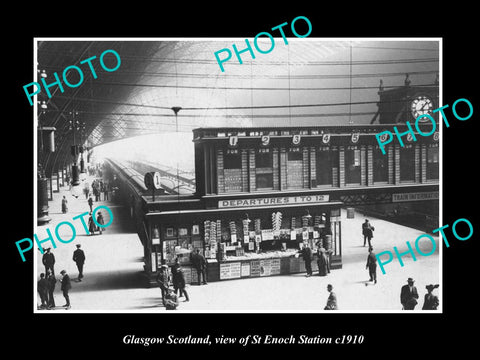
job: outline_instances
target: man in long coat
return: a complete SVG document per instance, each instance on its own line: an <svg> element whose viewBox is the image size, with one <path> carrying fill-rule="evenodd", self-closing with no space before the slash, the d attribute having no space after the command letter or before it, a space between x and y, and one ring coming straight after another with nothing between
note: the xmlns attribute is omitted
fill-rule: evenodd
<svg viewBox="0 0 480 360"><path fill-rule="evenodd" d="M377 266L377 262L376 255L373 251L373 247L369 247L369 253L367 257L367 260L366 267L369 271L369 275L370 277L369 281L374 281L375 284L377 281L376 270Z"/></svg>
<svg viewBox="0 0 480 360"><path fill-rule="evenodd" d="M41 306L39 307L43 309L48 307L48 303L47 290L48 284L45 278L45 274L41 272L40 276L40 280L37 283L37 290L40 296L41 302Z"/></svg>
<svg viewBox="0 0 480 360"><path fill-rule="evenodd" d="M47 274L47 279L48 299L48 304L47 309L55 308L55 304L54 295L55 285L57 281L55 277L50 270Z"/></svg>
<svg viewBox="0 0 480 360"><path fill-rule="evenodd" d="M414 285L414 281L412 278L408 278L407 282L408 284L403 286L401 289L400 301L403 306L403 310L414 310L414 309L418 302L417 299L419 298L418 294L417 289Z"/></svg>
<svg viewBox="0 0 480 360"><path fill-rule="evenodd" d="M201 277L203 277L203 284L207 284L207 262L204 256L200 253L200 249L196 249L196 251L192 253L190 259L193 266L196 269L198 277L198 285L200 285L201 281Z"/></svg>
<svg viewBox="0 0 480 360"><path fill-rule="evenodd" d="M324 309L325 310L338 310L337 300L336 295L332 290L333 290L333 286L330 284L328 284L327 287L327 291L330 293L328 299L327 298L327 303Z"/></svg>
<svg viewBox="0 0 480 360"><path fill-rule="evenodd" d="M165 305L166 296L168 292L169 286L170 277L168 271L168 266L164 264L162 264L158 272L158 274L156 280L158 284L161 291L162 299L162 301Z"/></svg>
<svg viewBox="0 0 480 360"><path fill-rule="evenodd" d="M68 293L71 288L71 283L70 278L66 271L67 270L63 270L59 273L63 276L61 280L61 289L63 293L63 295L66 301L65 305L62 306L66 308L66 310L70 309L71 305L70 304L69 294Z"/></svg>
<svg viewBox="0 0 480 360"><path fill-rule="evenodd" d="M72 260L76 263L79 272L78 277L77 276L78 281L82 281L83 277L83 267L86 259L84 251L80 249L81 245L77 243L76 247L78 248L74 251Z"/></svg>
<svg viewBox="0 0 480 360"><path fill-rule="evenodd" d="M373 235L374 227L370 224L368 218L367 220L366 218L364 223L362 223L362 233L364 237L364 247L366 244L367 239L369 247L371 247L371 240L373 237Z"/></svg>
<svg viewBox="0 0 480 360"><path fill-rule="evenodd" d="M312 257L312 251L308 244L309 243L305 243L305 246L298 252L303 259L305 263L305 267L307 275L306 276L308 277L312 275L312 269L311 265Z"/></svg>
<svg viewBox="0 0 480 360"><path fill-rule="evenodd" d="M42 261L45 267L45 274L48 274L49 270L54 274L54 269L55 259L54 254L50 252L50 248L45 249L46 252L43 254Z"/></svg>

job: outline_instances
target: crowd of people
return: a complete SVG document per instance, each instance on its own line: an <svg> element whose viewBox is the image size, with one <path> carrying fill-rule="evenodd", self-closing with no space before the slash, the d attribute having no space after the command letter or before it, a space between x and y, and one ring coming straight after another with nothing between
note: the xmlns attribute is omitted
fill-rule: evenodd
<svg viewBox="0 0 480 360"><path fill-rule="evenodd" d="M54 294L57 282L60 282L60 289L65 300L65 304L61 306L67 310L71 308L69 293L69 291L72 287L70 277L65 269L60 271L61 278L57 280L54 269L55 265L55 257L50 248L46 248L42 257L42 262L46 270L40 274L40 278L37 283L37 292L39 293L41 304L37 307L40 309L44 309L51 310L56 308ZM80 244L76 244L76 249L73 254L72 260L76 263L79 273L76 281L81 281L83 277L83 266L85 262L85 255Z"/></svg>
<svg viewBox="0 0 480 360"><path fill-rule="evenodd" d="M43 251L42 262L45 267L45 272L40 273L40 278L37 283L37 289L40 299L39 309L46 309L51 310L56 308L54 296L55 287L57 282L61 284L60 288L66 303L63 305L67 310L71 308L69 291L72 287L70 277L65 269L60 272L61 278L57 280L54 270L55 261L55 257L50 248L45 248ZM101 179L94 179L91 186L86 181L84 185L84 191L90 211L87 223L89 235L101 234L106 229L97 224L104 225L104 219L101 211L97 211L96 216L96 223L93 218L93 207L94 201L92 198L92 193L95 197L95 201L101 201L100 193L104 194L103 200L108 200L111 189L108 182ZM84 277L83 272L84 263L86 258L80 244L77 244L72 259L76 264L78 271L78 275L75 281L81 282ZM64 215L68 212L68 201L65 195L61 201L61 210Z"/></svg>
<svg viewBox="0 0 480 360"><path fill-rule="evenodd" d="M83 190L86 199L92 195L95 197L95 201L102 201L102 193L103 195L103 201L106 201L110 199L110 195L112 191L111 183L107 180L97 178L93 180L91 185L88 184L88 182L85 182Z"/></svg>
<svg viewBox="0 0 480 360"><path fill-rule="evenodd" d="M69 292L72 286L70 278L65 269L60 272L61 277L57 279L54 272L55 258L50 248L45 248L42 261L46 271L41 273L37 285L41 303L38 309L56 309L54 294L57 282L61 284L60 289L65 299L64 306L67 310L71 308ZM186 288L186 281L184 272L177 257L171 268L164 263L160 267L156 279L158 285L161 291L162 302L167 310L176 310L180 303L179 299L183 297L185 302L191 301ZM90 210L87 224L89 235L102 234L103 227L96 225L105 223L101 211L97 212L96 223L93 218L93 208L94 202L102 201L102 193L104 201L109 199L111 188L110 183L102 179L94 179L90 187L86 181L84 187L85 197ZM377 284L377 261L372 242L375 227L366 218L361 227L364 248L368 244L368 251L365 268L368 270L369 278L365 285L369 282ZM414 310L418 303L419 296L418 291L414 284L413 278L408 278L407 285L402 286L400 293L400 302L403 310ZM316 259L318 267L318 276L325 277L330 274L332 253L332 249L325 249L322 245L326 242L322 239L316 243ZM207 284L207 261L197 248L190 256L190 263L196 272L198 285ZM314 252L308 242L304 242L302 247L296 255L303 257L307 277L313 276L312 263L315 259ZM436 310L439 305L439 297L433 294L433 290L440 286L436 284L428 284L426 290L422 310ZM84 276L83 271L85 260L85 254L78 243L71 259L76 263L78 271L77 282L81 282ZM327 284L327 290L329 294L324 310L338 310L337 297L333 290L333 284ZM64 195L61 201L61 209L63 214L68 213L68 201Z"/></svg>
<svg viewBox="0 0 480 360"><path fill-rule="evenodd" d="M368 243L368 251L366 267L369 273L369 282L377 283L377 259L372 244L373 233L375 229L367 218L362 224L363 246ZM402 286L400 296L401 300L402 310L414 310L418 302L418 293L416 288L413 284L414 280L410 277L407 281L408 285ZM317 251L318 276L326 276L330 271L331 252L324 249L321 245L322 241L316 243ZM425 294L424 304L421 310L436 310L439 305L439 297L433 294L433 290L440 286L437 284L430 284L426 286L427 294ZM304 242L301 250L296 253L302 257L305 263L306 277L313 276L312 263L314 256L313 252L308 243ZM334 310L338 309L336 294L332 291L333 287L331 284L328 284L327 289L330 294L328 298L325 310Z"/></svg>
<svg viewBox="0 0 480 360"><path fill-rule="evenodd" d="M179 298L184 297L185 302L191 301L186 290L186 284L184 272L177 257L174 263L170 268L164 263L161 265L156 278L157 283L161 291L162 302L167 310L175 310L179 305ZM199 248L190 254L190 261L197 274L197 285L207 285L207 262L204 256L201 254Z"/></svg>

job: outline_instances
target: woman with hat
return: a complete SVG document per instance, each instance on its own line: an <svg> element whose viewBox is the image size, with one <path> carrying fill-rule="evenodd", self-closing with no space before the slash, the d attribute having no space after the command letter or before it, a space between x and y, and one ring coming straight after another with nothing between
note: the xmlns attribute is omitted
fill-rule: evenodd
<svg viewBox="0 0 480 360"><path fill-rule="evenodd" d="M439 305L439 300L437 296L432 293L434 289L439 287L439 285L438 284L434 285L431 284L426 286L426 288L428 292L429 293L425 294L424 303L422 310L436 310Z"/></svg>
<svg viewBox="0 0 480 360"><path fill-rule="evenodd" d="M328 262L325 248L321 247L318 250L318 258L317 262L318 266L318 275L321 276L326 276L328 271Z"/></svg>
<svg viewBox="0 0 480 360"><path fill-rule="evenodd" d="M62 213L64 213L64 214L68 212L68 202L65 196L64 195L61 203Z"/></svg>
<svg viewBox="0 0 480 360"><path fill-rule="evenodd" d="M99 210L98 212L97 218L96 220L99 225L98 227L97 228L100 234L102 234L103 227L102 227L104 225L104 219L102 214Z"/></svg>
<svg viewBox="0 0 480 360"><path fill-rule="evenodd" d="M93 219L92 212L89 212L88 224L89 230L88 228L89 232L90 235L94 235L96 228L96 226Z"/></svg>

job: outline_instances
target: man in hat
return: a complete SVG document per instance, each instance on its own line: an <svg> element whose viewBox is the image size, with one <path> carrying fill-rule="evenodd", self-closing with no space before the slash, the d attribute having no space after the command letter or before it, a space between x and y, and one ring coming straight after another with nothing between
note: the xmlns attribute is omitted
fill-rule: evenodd
<svg viewBox="0 0 480 360"><path fill-rule="evenodd" d="M77 279L78 281L82 281L83 277L83 269L84 263L86 258L83 250L79 248L82 246L79 244L76 245L77 249L74 251L72 260L76 263L79 273Z"/></svg>
<svg viewBox="0 0 480 360"><path fill-rule="evenodd" d="M93 200L90 194L90 197L88 199L88 204L90 208L90 212L94 211L92 210L93 204Z"/></svg>
<svg viewBox="0 0 480 360"><path fill-rule="evenodd" d="M55 308L54 292L55 288L56 281L57 281L55 277L50 270L47 274L47 279L48 299L48 304L47 309Z"/></svg>
<svg viewBox="0 0 480 360"><path fill-rule="evenodd" d="M59 273L63 276L61 280L61 289L63 293L63 295L66 301L65 305L62 306L66 308L66 310L67 310L71 308L70 302L69 295L68 293L71 288L71 284L69 276L66 271L67 270L63 270Z"/></svg>
<svg viewBox="0 0 480 360"><path fill-rule="evenodd" d="M432 293L434 289L439 287L438 283L435 285L431 284L426 286L426 288L428 292L429 293L425 294L424 303L422 310L436 310L439 305L439 300L437 296Z"/></svg>
<svg viewBox="0 0 480 360"><path fill-rule="evenodd" d="M336 294L331 290L333 290L333 286L330 284L328 284L327 287L327 291L330 293L328 299L327 298L327 303L324 309L325 310L338 310Z"/></svg>
<svg viewBox="0 0 480 360"><path fill-rule="evenodd" d="M97 228L100 234L102 234L104 222L104 219L102 214L99 210L98 213L97 218L96 220L98 225Z"/></svg>
<svg viewBox="0 0 480 360"><path fill-rule="evenodd" d="M370 278L369 281L374 281L375 285L377 282L376 270L377 268L377 260L376 255L373 251L373 247L369 247L369 253L367 257L366 269L368 269Z"/></svg>
<svg viewBox="0 0 480 360"><path fill-rule="evenodd" d="M165 306L166 297L169 287L169 280L170 280L168 272L168 266L164 264L162 264L159 270L156 280L158 284L161 291L162 297L162 301Z"/></svg>
<svg viewBox="0 0 480 360"><path fill-rule="evenodd" d="M62 213L64 213L64 214L68 212L68 202L65 196L64 195L61 203Z"/></svg>
<svg viewBox="0 0 480 360"><path fill-rule="evenodd" d="M50 251L51 248L48 248L43 251L45 251L42 258L42 263L44 264L45 268L45 274L48 274L49 269L54 275L54 269L55 259L54 255Z"/></svg>
<svg viewBox="0 0 480 360"><path fill-rule="evenodd" d="M185 296L185 301L187 302L189 301L189 297L187 291L185 290L185 286L186 286L184 274L182 269L179 263L178 256L175 260L175 264L172 267L172 281L175 295L178 292L179 297Z"/></svg>
<svg viewBox="0 0 480 360"><path fill-rule="evenodd" d="M41 305L40 308L43 309L48 307L47 288L48 286L46 278L44 273L40 273L40 279L37 283L37 290L40 296L41 301Z"/></svg>
<svg viewBox="0 0 480 360"><path fill-rule="evenodd" d="M418 302L417 299L419 298L418 294L417 289L414 285L414 281L412 278L408 278L407 283L409 284L402 286L401 290L400 299L401 303L403 306L403 310L414 310L414 309Z"/></svg>
<svg viewBox="0 0 480 360"><path fill-rule="evenodd" d="M207 284L207 262L204 256L200 253L200 249L197 248L195 252L192 253L190 259L193 266L196 269L198 278L198 285L200 285L201 279L202 276L203 278L203 284Z"/></svg>
<svg viewBox="0 0 480 360"><path fill-rule="evenodd" d="M308 243L309 242L305 242L303 248L300 250L298 252L305 262L306 276L309 277L312 275L312 269L311 265L312 257L312 251Z"/></svg>
<svg viewBox="0 0 480 360"><path fill-rule="evenodd" d="M374 227L370 224L368 219L365 219L365 221L362 225L362 233L364 237L364 247L366 244L367 239L369 247L371 247L371 239L373 236Z"/></svg>

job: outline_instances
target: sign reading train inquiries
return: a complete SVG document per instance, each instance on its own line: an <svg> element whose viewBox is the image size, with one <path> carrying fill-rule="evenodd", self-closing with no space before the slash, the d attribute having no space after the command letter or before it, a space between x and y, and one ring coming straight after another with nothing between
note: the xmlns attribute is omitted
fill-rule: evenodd
<svg viewBox="0 0 480 360"><path fill-rule="evenodd" d="M437 192L418 192L416 193L408 193L396 194L392 194L392 202L399 202L414 201L435 200L439 199L439 193Z"/></svg>
<svg viewBox="0 0 480 360"><path fill-rule="evenodd" d="M221 200L217 203L219 208L227 208L250 207L257 207L275 205L302 204L310 204L328 202L329 200L329 195L301 195L303 196L279 197L271 197L261 198L245 199Z"/></svg>

